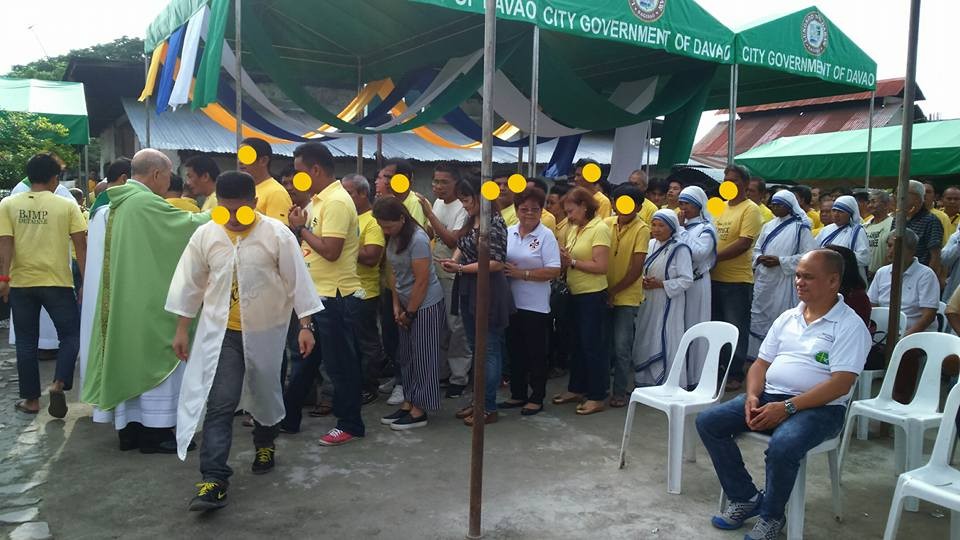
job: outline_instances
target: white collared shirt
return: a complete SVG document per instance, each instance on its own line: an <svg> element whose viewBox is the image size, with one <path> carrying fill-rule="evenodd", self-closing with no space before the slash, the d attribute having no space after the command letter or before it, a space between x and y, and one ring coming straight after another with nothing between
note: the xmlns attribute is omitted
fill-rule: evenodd
<svg viewBox="0 0 960 540"><path fill-rule="evenodd" d="M939 308L940 294L939 281L934 271L921 263L914 257L913 262L903 274L901 297L901 311L907 316L907 328L912 327L922 316L922 308L931 308L935 310ZM889 306L892 281L892 265L885 265L878 270L868 291L868 295L871 303L883 307ZM936 330L936 320L928 328Z"/></svg>
<svg viewBox="0 0 960 540"><path fill-rule="evenodd" d="M786 311L775 320L759 349L758 357L771 363L766 374L765 392L773 394L799 395L830 379L833 372L851 372L859 375L863 368L871 343L871 337L863 321L844 301L842 295L837 295L837 302L827 314L807 325L803 315L804 303ZM829 405L844 405L846 396L833 400Z"/></svg>
<svg viewBox="0 0 960 540"><path fill-rule="evenodd" d="M507 262L516 266L522 270L534 270L544 268L561 268L559 245L553 233L546 227L541 222L534 230L521 238L518 224L509 227L507 233ZM516 308L541 313L550 313L550 281L528 281L518 278L514 278L509 280Z"/></svg>

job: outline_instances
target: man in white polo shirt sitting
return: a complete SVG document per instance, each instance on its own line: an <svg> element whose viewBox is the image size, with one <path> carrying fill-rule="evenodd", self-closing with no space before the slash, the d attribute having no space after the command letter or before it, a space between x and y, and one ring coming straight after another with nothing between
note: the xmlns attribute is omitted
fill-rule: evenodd
<svg viewBox="0 0 960 540"><path fill-rule="evenodd" d="M846 411L846 396L863 367L871 342L869 333L861 318L849 307L838 293L844 264L840 254L819 248L804 255L797 268L795 282L800 304L780 315L772 325L747 376L746 393L700 413L696 421L697 429L713 463L722 487L731 502L722 514L711 518L715 527L727 530L737 529L749 518L759 515L760 519L744 540L775 539L785 524L785 508L795 481L800 462L809 450L841 431ZM766 485L763 491L758 490L746 469L734 436L749 431L768 433L771 437L766 454Z"/></svg>
<svg viewBox="0 0 960 540"><path fill-rule="evenodd" d="M905 335L927 331L936 331L936 315L940 299L940 287L937 275L931 268L919 262L915 255L919 239L918 235L911 229L905 229L902 243L903 271L901 297L901 311L907 318ZM910 350L902 359L895 381L892 397L897 401L904 403L909 401L915 389L922 355ZM890 303L893 269L891 264L882 267L878 270L868 291L869 298L873 306L888 307ZM895 233L888 238L888 260L893 261Z"/></svg>

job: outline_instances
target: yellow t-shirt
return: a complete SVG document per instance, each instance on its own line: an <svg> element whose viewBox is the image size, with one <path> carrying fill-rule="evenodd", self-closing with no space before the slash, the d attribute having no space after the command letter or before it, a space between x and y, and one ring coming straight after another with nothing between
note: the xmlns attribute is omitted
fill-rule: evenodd
<svg viewBox="0 0 960 540"><path fill-rule="evenodd" d="M173 206L180 209L191 212L200 212L200 208L197 206L195 201L189 198L183 197L177 198L167 198L166 200Z"/></svg>
<svg viewBox="0 0 960 540"><path fill-rule="evenodd" d="M956 225L952 223L950 218L941 210L935 208L930 210L930 213L934 215L940 222L943 228L943 238L942 243L945 247L950 237L956 230Z"/></svg>
<svg viewBox="0 0 960 540"><path fill-rule="evenodd" d="M807 211L807 216L811 219L812 229L819 229L824 226L820 218L820 212L816 210L810 209L812 210Z"/></svg>
<svg viewBox="0 0 960 540"><path fill-rule="evenodd" d="M652 218L654 214L658 209L656 205L650 200L645 198L638 215L648 226L650 225Z"/></svg>
<svg viewBox="0 0 960 540"><path fill-rule="evenodd" d="M382 229L373 216L372 209L358 216L359 230L359 247L370 245L385 247L386 242ZM368 266L358 262L357 271L366 299L374 298L380 296L380 285L381 265L379 261L373 266Z"/></svg>
<svg viewBox="0 0 960 540"><path fill-rule="evenodd" d="M567 218L563 218L561 221L556 224L555 235L559 245L562 246L566 246L566 242L569 231L571 227L570 226Z"/></svg>
<svg viewBox="0 0 960 540"><path fill-rule="evenodd" d="M10 269L10 287L32 287L47 286L72 288L74 284L68 245L73 244L69 235L86 231L87 226L79 207L73 199L67 199L48 191L36 192L26 192L7 197L0 202L0 236L12 236L14 240L14 251Z"/></svg>
<svg viewBox="0 0 960 540"><path fill-rule="evenodd" d="M507 227L514 225L520 222L519 221L515 206L516 205L511 204L511 205L500 210L501 215Z"/></svg>
<svg viewBox="0 0 960 540"><path fill-rule="evenodd" d="M771 210L764 204L759 204L759 208L761 215L762 223L764 224L772 220L774 216Z"/></svg>
<svg viewBox="0 0 960 540"><path fill-rule="evenodd" d="M429 226L429 222L426 217L426 215L420 202L418 194L412 191L410 191L407 197L402 202L412 216L421 226L425 228Z"/></svg>
<svg viewBox="0 0 960 540"><path fill-rule="evenodd" d="M593 260L593 248L597 246L604 246L609 247L611 243L611 234L610 229L600 217L596 217L583 227L572 226L567 234L566 248L571 258L578 261L583 260ZM607 287L607 278L605 274L598 274L588 273L575 268L567 268L567 284L572 294L583 294L604 291Z"/></svg>
<svg viewBox="0 0 960 540"><path fill-rule="evenodd" d="M650 229L644 221L636 217L628 224L621 226L616 215L604 220L611 231L611 252L608 265L607 280L610 289L622 280L629 270L631 259L635 253L647 253L650 237ZM644 299L642 284L642 279L637 279L633 284L616 295L613 299L613 306L639 306Z"/></svg>
<svg viewBox="0 0 960 540"><path fill-rule="evenodd" d="M543 208L541 215L541 223L546 227L552 232L553 232L555 237L557 236L557 225L556 218L550 212Z"/></svg>
<svg viewBox="0 0 960 540"><path fill-rule="evenodd" d="M724 211L716 221L718 240L717 251L721 252L740 238L748 238L755 241L759 234L762 226L761 215L758 206L750 200L746 200L735 206L731 206L726 202ZM753 283L752 260L752 243L750 247L735 258L717 262L716 266L711 272L711 280L728 283Z"/></svg>
<svg viewBox="0 0 960 540"><path fill-rule="evenodd" d="M272 177L256 185L257 206L256 210L267 216L278 220L286 224L288 223L288 214L293 205L292 200L284 187Z"/></svg>
<svg viewBox="0 0 960 540"><path fill-rule="evenodd" d="M239 291L236 266L234 268L230 296L227 329L237 331L242 331L242 322L240 304L240 295ZM259 221L259 217L255 217L254 224L250 227L243 231L232 231L223 226L223 229L232 243L236 244L239 239L247 237Z"/></svg>
<svg viewBox="0 0 960 540"><path fill-rule="evenodd" d="M352 199L339 181L335 181L313 197L310 205L308 225L315 236L322 237L343 238L344 243L340 256L336 261L329 261L317 253L304 241L305 260L318 293L321 297L335 297L338 291L343 296L349 296L362 288L357 269L358 265L357 259L359 250L359 223L355 205Z"/></svg>
<svg viewBox="0 0 960 540"><path fill-rule="evenodd" d="M211 210L218 205L217 198L215 193L211 193L205 200L201 208L201 211L206 211Z"/></svg>
<svg viewBox="0 0 960 540"><path fill-rule="evenodd" d="M612 215L612 208L610 200L604 195L602 191L596 191L593 196L599 206L595 216L604 219Z"/></svg>

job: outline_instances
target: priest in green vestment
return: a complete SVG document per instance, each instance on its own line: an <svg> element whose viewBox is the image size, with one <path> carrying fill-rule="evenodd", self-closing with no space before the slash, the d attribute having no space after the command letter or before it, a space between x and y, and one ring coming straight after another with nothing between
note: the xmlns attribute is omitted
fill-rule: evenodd
<svg viewBox="0 0 960 540"><path fill-rule="evenodd" d="M109 204L92 217L90 241L94 243L94 257L88 260L86 285L83 296L81 331L84 340L81 344L82 399L94 406L94 422L113 423L119 433L121 450L138 448L145 453L176 453L173 431L183 367L172 350L171 339L176 327L176 317L164 310L167 293L175 268L186 245L197 227L209 220L209 213L191 213L173 207L162 198L169 186L173 163L164 154L154 149L143 149L135 155L131 164L131 177L125 184L107 189Z"/></svg>

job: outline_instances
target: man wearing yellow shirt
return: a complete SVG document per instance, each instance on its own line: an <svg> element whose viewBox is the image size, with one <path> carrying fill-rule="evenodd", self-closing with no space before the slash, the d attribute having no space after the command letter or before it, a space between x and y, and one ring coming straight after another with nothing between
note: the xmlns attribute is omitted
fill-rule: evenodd
<svg viewBox="0 0 960 540"><path fill-rule="evenodd" d="M310 210L309 228L307 212L295 207L290 214L290 225L302 240L305 249L309 249L306 260L317 291L321 297L325 308L317 317L318 342L334 388L333 412L337 417L337 426L320 439L320 444L327 446L339 446L365 435L365 429L360 410L362 378L360 361L356 348L356 328L361 307L362 286L357 269L360 246L358 214L351 196L334 177L334 159L326 146L318 142L310 142L298 146L294 153L294 166L297 171L307 173L311 179L310 193L313 197ZM312 381L312 374L308 384L304 386L307 391Z"/></svg>
<svg viewBox="0 0 960 540"><path fill-rule="evenodd" d="M281 184L272 177L269 168L272 157L272 146L261 138L250 137L243 140L241 146L251 146L256 152L256 160L248 165L240 163L240 170L251 175L256 183L257 211L267 216L278 220L284 223L288 223L288 214L293 204L291 198Z"/></svg>
<svg viewBox="0 0 960 540"><path fill-rule="evenodd" d="M541 223L551 231L554 235L556 237L557 220L551 212L546 209L546 204L541 213ZM530 189L535 187L542 190L545 194L550 192L546 181L543 178L535 177L527 180L527 188Z"/></svg>
<svg viewBox="0 0 960 540"><path fill-rule="evenodd" d="M392 195L401 200L414 219L430 234L429 224L420 202L420 195L413 190L414 180L414 170L410 162L404 159L394 158L386 161L378 173L376 180L376 196ZM409 189L403 192L396 192L393 188L391 181L396 174L401 174L407 177L410 183Z"/></svg>
<svg viewBox="0 0 960 540"><path fill-rule="evenodd" d="M602 178L594 182L587 181L583 175L583 168L589 164L600 165L596 161L588 159L581 159L576 163L574 171L574 181L577 186L585 188L592 194L598 205L598 209L596 215L602 219L604 219L612 214L612 208L610 200L604 194L601 189Z"/></svg>
<svg viewBox="0 0 960 540"><path fill-rule="evenodd" d="M200 210L207 211L217 206L217 201L215 191L215 182L220 173L219 167L213 158L207 155L201 154L189 158L184 164L186 183L189 187L192 194L196 197L206 197Z"/></svg>
<svg viewBox="0 0 960 540"><path fill-rule="evenodd" d="M184 184L183 179L178 175L172 174L169 188L164 198L173 206L180 209L191 212L200 212L201 210L193 199L183 196Z"/></svg>
<svg viewBox="0 0 960 540"><path fill-rule="evenodd" d="M566 246L567 232L569 229L569 223L563 207L563 199L570 189L570 186L566 184L554 184L549 193L546 204L546 208L556 221L555 231L555 235L560 246Z"/></svg>
<svg viewBox="0 0 960 540"><path fill-rule="evenodd" d="M493 181L500 187L499 196L497 200L501 215L507 227L510 227L520 222L514 204L514 194L509 188L508 183L508 179L512 172L504 168L500 168L499 170L495 171Z"/></svg>
<svg viewBox="0 0 960 540"><path fill-rule="evenodd" d="M349 174L343 178L341 182L344 188L353 200L358 213L359 235L359 245L357 270L365 296L361 303L356 333L363 376L362 403L366 404L376 400L379 384L377 378L386 359L378 326L381 273L381 261L386 242L383 231L373 216L370 200L370 182L361 174Z"/></svg>
<svg viewBox="0 0 960 540"><path fill-rule="evenodd" d="M750 180L747 197L757 205L760 211L762 222L764 224L773 219L774 216L772 212L765 204L767 196L767 190L764 180L757 178Z"/></svg>
<svg viewBox="0 0 960 540"><path fill-rule="evenodd" d="M63 167L59 159L48 153L34 155L27 163L26 170L30 186L29 191L7 197L0 204L0 298L10 303L17 334L16 346L20 401L15 404L16 410L30 415L39 412L41 391L38 354L40 310L45 307L56 328L60 345L52 384L48 388L50 401L49 412L54 418L63 418L68 411L64 391L71 389L80 339L80 317L71 266L68 243L72 240L81 273L86 261L86 223L76 202L55 194Z"/></svg>
<svg viewBox="0 0 960 540"><path fill-rule="evenodd" d="M637 187L644 196L643 204L638 214L639 217L649 226L654 213L658 210L658 206L646 196L648 185L648 181L646 173L641 168L633 171L629 177L629 183Z"/></svg>
<svg viewBox="0 0 960 540"><path fill-rule="evenodd" d="M635 333L635 321L639 307L643 300L642 273L650 238L650 230L647 224L637 216L637 210L642 207L644 197L638 188L631 184L622 184L614 192L614 201L624 196L629 197L634 203L633 211L623 214L618 209L617 214L604 220L611 230L611 243L607 274L608 290L608 305L604 344L607 348L610 362L614 369L612 396L610 400L610 407L622 407L626 405L633 370L632 355Z"/></svg>
<svg viewBox="0 0 960 540"><path fill-rule="evenodd" d="M817 195L814 203L813 190L806 186L798 185L790 188L791 192L795 195L802 209L804 210L811 221L811 229L815 230L823 227L819 210L820 201L819 188L815 188Z"/></svg>
<svg viewBox="0 0 960 540"><path fill-rule="evenodd" d="M956 221L952 221L944 211L935 207L934 202L936 197L936 193L933 185L929 182L924 182L925 191L924 204L929 211L939 220L943 228L943 246L946 246L950 236L956 231L957 226Z"/></svg>
<svg viewBox="0 0 960 540"><path fill-rule="evenodd" d="M723 213L715 220L718 237L716 265L711 275L712 319L731 323L739 329L740 336L729 367L728 390L735 391L742 386L744 374L743 369L749 337L751 304L753 291L752 248L762 226L760 211L756 204L747 198L750 179L749 173L742 166L732 165L725 168L725 181L735 182L738 189L737 196L726 203Z"/></svg>
<svg viewBox="0 0 960 540"><path fill-rule="evenodd" d="M960 222L960 188L953 186L945 188L941 196L941 201L942 209L949 220L950 227L944 231L947 238L955 232Z"/></svg>

